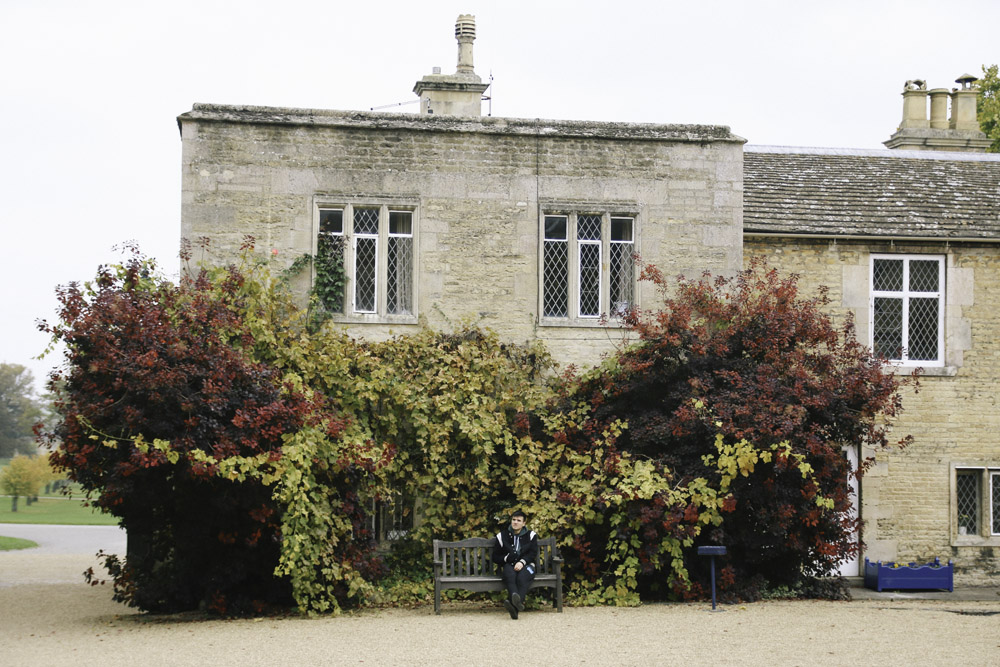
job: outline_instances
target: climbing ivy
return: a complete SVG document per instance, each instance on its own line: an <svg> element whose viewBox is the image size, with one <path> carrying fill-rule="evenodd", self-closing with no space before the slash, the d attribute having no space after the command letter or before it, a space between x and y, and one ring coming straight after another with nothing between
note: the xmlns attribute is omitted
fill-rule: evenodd
<svg viewBox="0 0 1000 667"><path fill-rule="evenodd" d="M314 259L314 263L316 274L312 292L327 313L343 313L344 293L347 282L347 276L344 263L344 252L346 241L346 237L342 235L320 234L317 240L317 253Z"/></svg>
<svg viewBox="0 0 1000 667"><path fill-rule="evenodd" d="M848 337L842 345L813 302L797 301L793 284L755 268L735 281L684 283L662 310L626 318L642 341L583 376L554 374L550 358L539 343L517 345L469 325L444 333L427 329L379 342L356 341L333 327L309 327L280 280L273 279L248 242L238 265L203 269L176 287L140 258L101 271L93 285L61 289L61 322L43 328L68 345L68 382L60 384L63 421L49 439L60 448L54 459L103 506L147 539L147 553L108 561L120 598L151 610L203 605L217 611L257 611L262 604L290 599L302 611L326 614L357 605L425 599L430 590L425 576L413 576L413 558L391 558L391 573L375 545L370 509L389 496L410 499L416 519L400 554L429 554L431 540L493 534L513 508L525 508L536 531L556 536L566 560L568 599L580 603L636 604L642 597L692 597L705 593L695 546L727 540L749 560L752 539L791 557L777 568L816 569L843 555L852 524L842 518L846 501L839 452L827 439L887 444L877 418L898 413L898 385ZM324 285L343 294L341 244L326 275ZM749 414L747 395L765 395L751 381L763 379L771 386L770 402ZM726 588L746 571L725 563L719 581ZM799 384L779 392L787 378ZM658 273L646 271L667 292ZM810 413L820 401L828 412ZM786 347L775 355L775 337Z"/></svg>

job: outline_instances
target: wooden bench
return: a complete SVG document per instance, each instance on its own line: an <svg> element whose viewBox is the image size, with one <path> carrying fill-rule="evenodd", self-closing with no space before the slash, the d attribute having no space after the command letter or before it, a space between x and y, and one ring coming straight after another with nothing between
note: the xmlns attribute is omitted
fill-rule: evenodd
<svg viewBox="0 0 1000 667"><path fill-rule="evenodd" d="M436 614L440 614L441 591L447 589L459 589L478 592L507 590L495 565L491 560L493 539L471 538L459 541L433 540L434 596L434 609ZM539 551L535 577L531 585L532 589L542 587L553 588L555 593L555 607L562 613L562 575L561 568L563 561L559 554L553 537L538 540Z"/></svg>

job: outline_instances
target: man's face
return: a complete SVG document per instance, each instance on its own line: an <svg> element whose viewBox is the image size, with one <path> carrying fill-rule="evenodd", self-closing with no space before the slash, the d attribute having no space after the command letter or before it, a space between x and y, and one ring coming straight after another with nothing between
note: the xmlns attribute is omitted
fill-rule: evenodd
<svg viewBox="0 0 1000 667"><path fill-rule="evenodd" d="M515 533L520 531L523 527L525 523L525 519L521 516L515 516L511 518L511 528Z"/></svg>

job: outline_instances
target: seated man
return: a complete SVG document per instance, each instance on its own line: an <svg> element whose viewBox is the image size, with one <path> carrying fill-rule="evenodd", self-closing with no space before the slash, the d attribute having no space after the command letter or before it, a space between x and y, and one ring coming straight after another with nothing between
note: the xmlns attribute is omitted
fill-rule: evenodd
<svg viewBox="0 0 1000 667"><path fill-rule="evenodd" d="M535 575L535 565L538 553L538 535L525 527L526 517L524 511L518 510L511 515L510 525L495 536L492 555L493 561L502 567L502 577L508 589L508 598L503 602L512 619L517 619L519 611L523 611L525 598Z"/></svg>

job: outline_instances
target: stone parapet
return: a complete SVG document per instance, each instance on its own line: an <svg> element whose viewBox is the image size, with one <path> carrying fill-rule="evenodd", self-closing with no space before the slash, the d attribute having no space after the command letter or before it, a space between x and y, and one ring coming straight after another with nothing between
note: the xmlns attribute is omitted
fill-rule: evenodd
<svg viewBox="0 0 1000 667"><path fill-rule="evenodd" d="M639 141L704 142L722 142L742 145L746 140L732 133L728 126L708 125L625 123L489 117L475 118L467 117L421 116L412 114L306 109L259 106L243 106L196 103L191 110L177 117L181 129L187 122L314 127L333 127L382 130L404 130L435 133L450 132L537 136L555 136L597 139L622 139Z"/></svg>

